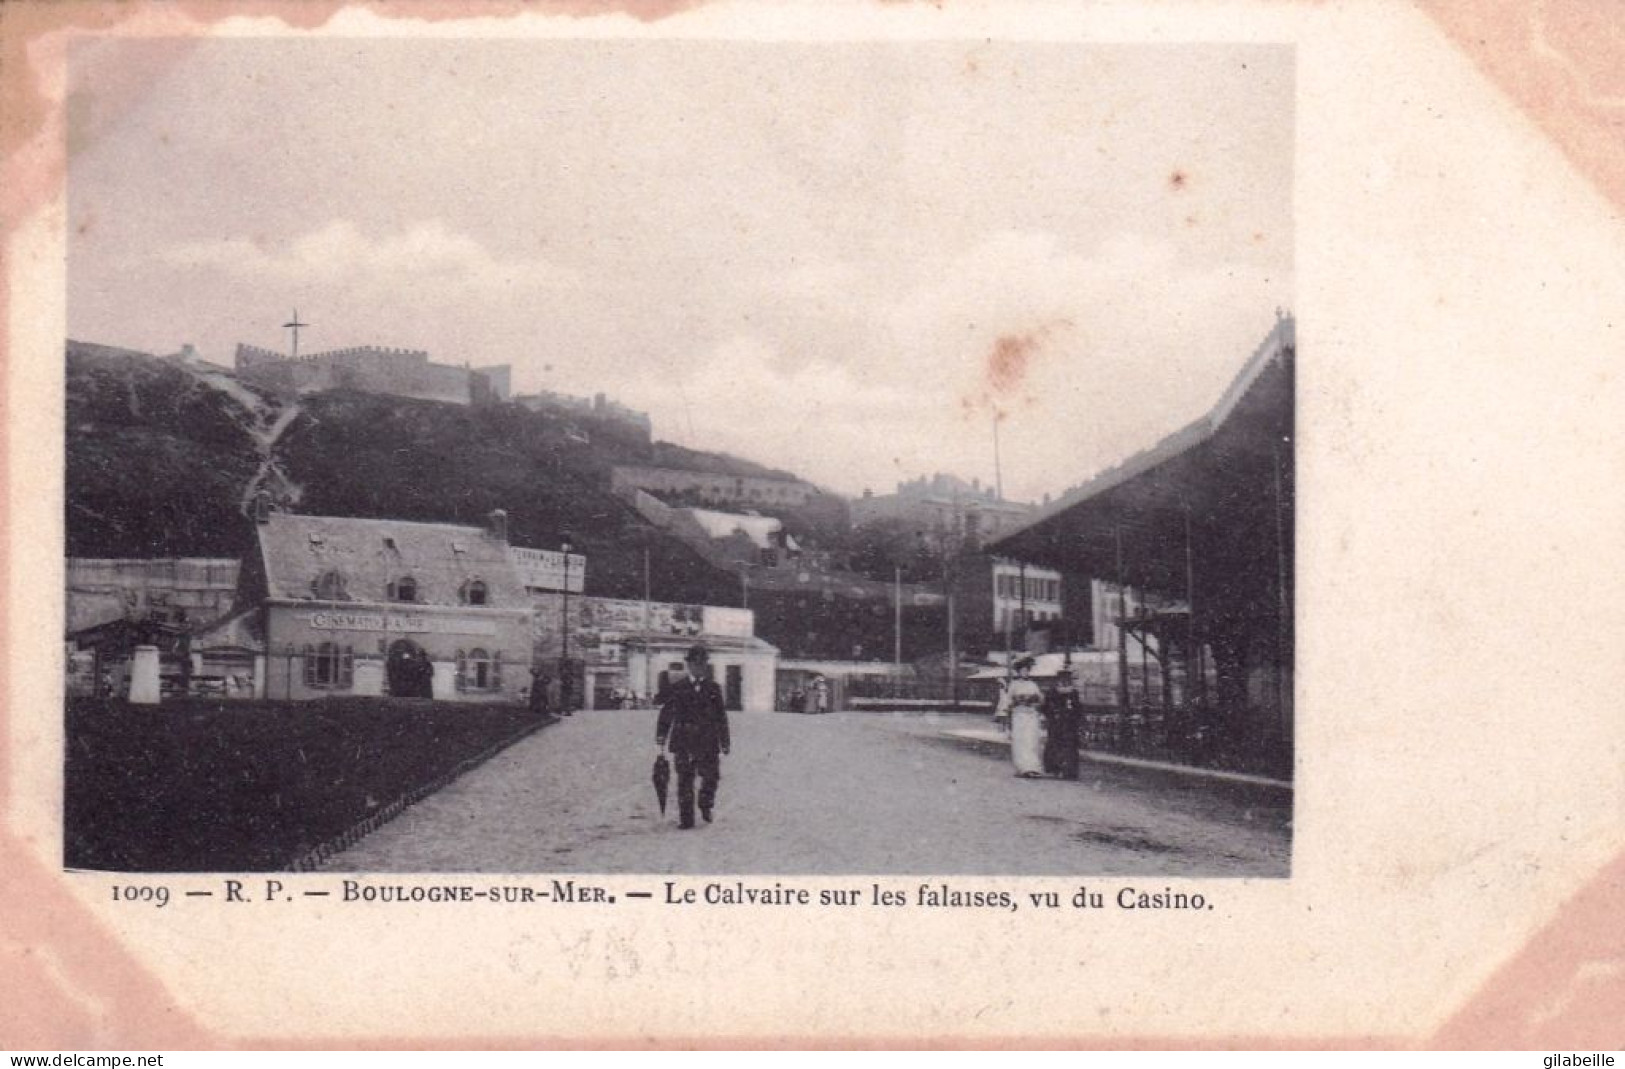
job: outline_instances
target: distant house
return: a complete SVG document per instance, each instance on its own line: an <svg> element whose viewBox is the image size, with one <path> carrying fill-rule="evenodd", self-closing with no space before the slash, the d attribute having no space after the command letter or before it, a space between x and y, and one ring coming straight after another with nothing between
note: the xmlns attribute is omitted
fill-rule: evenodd
<svg viewBox="0 0 1625 1069"><path fill-rule="evenodd" d="M532 590L535 648L544 671L557 672L564 655L567 623L570 679L584 709L612 708L631 695L646 703L682 674L686 651L697 642L710 652L710 667L730 710L764 711L773 708L778 649L755 634L755 615L748 608L571 596L566 607L563 592Z"/></svg>
<svg viewBox="0 0 1625 1069"><path fill-rule="evenodd" d="M884 520L898 520L916 527L928 540L939 543L950 537L964 537L979 541L997 537L1026 520L1034 510L1032 505L1002 499L993 487L983 487L977 479L967 482L950 474L938 473L928 478L923 477L898 483L894 494L876 495L868 491L851 503L852 523L858 525Z"/></svg>
<svg viewBox="0 0 1625 1069"><path fill-rule="evenodd" d="M693 548L717 567L732 569L740 565L785 565L802 559L802 548L777 518L753 513L741 513L699 508L669 506L647 492L634 488L627 488L617 492L648 521Z"/></svg>
<svg viewBox="0 0 1625 1069"><path fill-rule="evenodd" d="M615 467L612 472L612 489L622 493L635 489L658 495L687 495L709 504L755 507L800 507L820 493L814 485L795 479L743 475L628 465Z"/></svg>
<svg viewBox="0 0 1625 1069"><path fill-rule="evenodd" d="M600 392L591 397L579 396L544 390L537 393L512 397L513 402L536 412L555 411L611 421L634 431L645 443L652 438L652 422L648 414L617 402Z"/></svg>
<svg viewBox="0 0 1625 1069"><path fill-rule="evenodd" d="M470 701L515 700L529 681L532 610L509 554L506 513L494 512L485 528L446 524L297 515L261 509L257 516L258 552L244 559L238 605L259 605L266 662L262 692L269 698L306 699L338 694L407 696Z"/></svg>
<svg viewBox="0 0 1625 1069"><path fill-rule="evenodd" d="M1023 647L1031 630L1045 630L1064 617L1065 585L1060 570L998 557L979 555L962 558L955 573L954 586L957 602L957 622L965 649L976 651L1005 649L1011 642Z"/></svg>

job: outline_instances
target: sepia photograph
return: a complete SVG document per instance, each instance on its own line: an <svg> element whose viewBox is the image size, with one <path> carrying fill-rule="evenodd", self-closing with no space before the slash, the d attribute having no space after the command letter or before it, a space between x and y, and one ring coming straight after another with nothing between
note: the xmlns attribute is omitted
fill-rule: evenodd
<svg viewBox="0 0 1625 1069"><path fill-rule="evenodd" d="M1140 3L391 0L390 5L263 0L0 5L8 321L0 750L1 1046L39 1051L612 1046L1127 1047L1616 1049L1620 999L1622 575L1606 565L1622 524L1618 316L1625 280L1618 43L1585 5Z"/></svg>
<svg viewBox="0 0 1625 1069"><path fill-rule="evenodd" d="M70 99L83 103L67 180L65 865L89 870L1289 876L1293 805L1293 50L1289 47L1011 44L139 39L81 43L70 54Z"/></svg>

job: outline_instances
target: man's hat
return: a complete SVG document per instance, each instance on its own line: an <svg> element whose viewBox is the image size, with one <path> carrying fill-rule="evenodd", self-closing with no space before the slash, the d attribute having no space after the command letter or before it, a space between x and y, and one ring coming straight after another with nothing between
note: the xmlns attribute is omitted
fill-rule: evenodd
<svg viewBox="0 0 1625 1069"><path fill-rule="evenodd" d="M1014 662L1013 668L1017 670L1034 668L1035 660L1032 656L1023 656Z"/></svg>
<svg viewBox="0 0 1625 1069"><path fill-rule="evenodd" d="M707 649L702 645L697 644L690 647L685 656L685 662L692 664L697 663L706 665L709 661L709 654Z"/></svg>
<svg viewBox="0 0 1625 1069"><path fill-rule="evenodd" d="M1057 679L1066 680L1072 680L1074 677L1074 673L1070 668L1062 667L1057 673Z"/></svg>

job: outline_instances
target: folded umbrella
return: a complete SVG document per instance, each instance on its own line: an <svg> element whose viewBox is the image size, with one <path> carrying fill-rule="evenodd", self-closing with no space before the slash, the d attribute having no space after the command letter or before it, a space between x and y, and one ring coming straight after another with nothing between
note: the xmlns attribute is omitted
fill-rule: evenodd
<svg viewBox="0 0 1625 1069"><path fill-rule="evenodd" d="M667 793L670 776L670 766L665 754L661 753L657 758L653 767L652 778L661 814L665 814L667 803Z"/></svg>

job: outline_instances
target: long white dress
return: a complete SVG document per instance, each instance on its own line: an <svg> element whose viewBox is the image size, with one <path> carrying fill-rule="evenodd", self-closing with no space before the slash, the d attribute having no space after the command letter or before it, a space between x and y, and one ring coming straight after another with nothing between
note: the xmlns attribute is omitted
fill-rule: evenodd
<svg viewBox="0 0 1625 1069"><path fill-rule="evenodd" d="M1009 685L1008 692L1011 726L1012 760L1017 773L1021 775L1043 775L1043 730L1040 709L1043 699L1041 689L1030 679L1018 678Z"/></svg>

